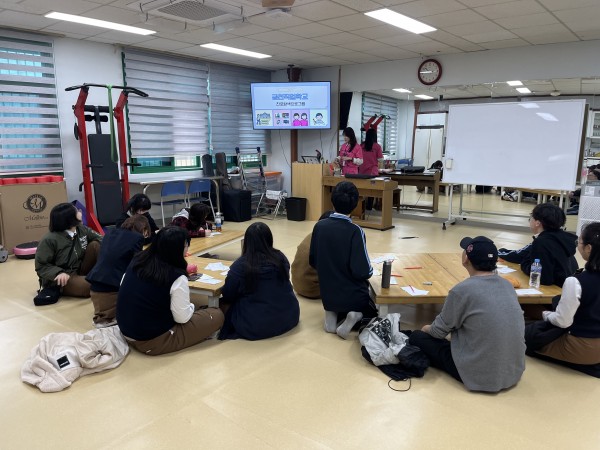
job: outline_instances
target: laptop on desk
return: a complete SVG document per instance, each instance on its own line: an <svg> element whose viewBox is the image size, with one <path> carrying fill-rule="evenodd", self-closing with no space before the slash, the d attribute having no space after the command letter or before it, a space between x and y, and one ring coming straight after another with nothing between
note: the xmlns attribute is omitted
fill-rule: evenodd
<svg viewBox="0 0 600 450"><path fill-rule="evenodd" d="M371 179L377 177L377 175L367 174L363 174L357 173L359 174L344 174L345 178L349 178L349 179L353 178L358 179Z"/></svg>

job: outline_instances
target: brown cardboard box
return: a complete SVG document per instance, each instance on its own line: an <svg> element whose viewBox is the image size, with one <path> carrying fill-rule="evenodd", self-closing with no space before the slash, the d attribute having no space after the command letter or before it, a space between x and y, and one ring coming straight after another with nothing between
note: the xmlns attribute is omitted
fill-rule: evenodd
<svg viewBox="0 0 600 450"><path fill-rule="evenodd" d="M50 211L55 205L67 201L65 181L60 182L27 184L0 185L0 242L12 255L14 246L23 243L33 241L39 241L48 231Z"/></svg>

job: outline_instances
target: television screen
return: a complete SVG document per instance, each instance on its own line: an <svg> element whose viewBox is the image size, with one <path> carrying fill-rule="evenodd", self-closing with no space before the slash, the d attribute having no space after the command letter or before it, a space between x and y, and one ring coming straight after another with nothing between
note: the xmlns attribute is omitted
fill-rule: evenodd
<svg viewBox="0 0 600 450"><path fill-rule="evenodd" d="M300 82L278 83L251 83L253 122L254 129L274 130L281 129L331 129L330 104L330 82Z"/></svg>

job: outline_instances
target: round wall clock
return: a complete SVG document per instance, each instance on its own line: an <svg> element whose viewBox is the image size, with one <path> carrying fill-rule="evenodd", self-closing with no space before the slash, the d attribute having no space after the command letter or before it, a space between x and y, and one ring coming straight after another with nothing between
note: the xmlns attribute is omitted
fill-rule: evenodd
<svg viewBox="0 0 600 450"><path fill-rule="evenodd" d="M418 71L418 78L421 83L425 85L432 85L438 82L442 75L442 67L440 62L434 59L427 59L420 64Z"/></svg>

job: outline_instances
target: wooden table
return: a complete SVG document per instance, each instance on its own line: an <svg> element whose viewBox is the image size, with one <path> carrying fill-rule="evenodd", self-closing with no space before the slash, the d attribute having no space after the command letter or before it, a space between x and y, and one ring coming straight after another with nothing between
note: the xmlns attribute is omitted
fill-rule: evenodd
<svg viewBox="0 0 600 450"><path fill-rule="evenodd" d="M323 190L322 197L323 201L322 212L334 209L331 200L331 193L334 187L341 182L346 181L353 183L357 188L361 196L368 197L381 198L382 208L379 222L357 219L353 219L353 222L362 227L367 228L377 229L382 231L394 228L392 221L392 206L393 192L397 188L398 184L394 181L382 178L363 179L353 178L347 178L339 176L323 176L322 180Z"/></svg>
<svg viewBox="0 0 600 450"><path fill-rule="evenodd" d="M227 230L225 227L220 234L212 234L206 237L191 238L191 242L188 251L189 255L197 255L212 252L232 243L239 242L243 242L245 231L241 231Z"/></svg>
<svg viewBox="0 0 600 450"><path fill-rule="evenodd" d="M221 282L217 284L210 284L197 281L189 281L190 292L195 294L206 295L208 298L208 307L219 307L219 300L226 276L221 274L224 271L211 271L204 268L211 263L217 263L219 262L229 267L232 265L232 261L221 260L209 258L200 258L191 256L186 258L188 263L197 265L198 269L198 273L206 274L216 279L221 280Z"/></svg>
<svg viewBox="0 0 600 450"><path fill-rule="evenodd" d="M377 276L370 279L371 295L378 307L380 316L386 316L390 304L443 304L451 288L468 277L468 273L462 265L462 253L422 253L420 254L398 254L392 265L392 274L398 274L403 276L396 278L398 285L391 285L389 289L381 288L381 276ZM541 294L519 295L518 299L520 304L551 304L552 298L561 293L561 288L554 286L540 286ZM517 270L505 275L519 280L521 288L528 288L529 277L522 272L517 264L499 262ZM429 290L428 294L424 296L413 296L402 290L400 286L412 286L416 289ZM408 267L421 267L421 269L405 269ZM382 255L374 254L370 258ZM423 284L429 282L433 283L430 285ZM381 270L382 266L376 265Z"/></svg>
<svg viewBox="0 0 600 450"><path fill-rule="evenodd" d="M411 174L406 174L397 171L385 174L401 186L414 186L426 188L431 188L433 197L431 206L414 204L410 205L406 204L400 204L401 207L409 209L422 209L431 211L433 213L438 211L439 197L440 171L437 171L429 173Z"/></svg>

